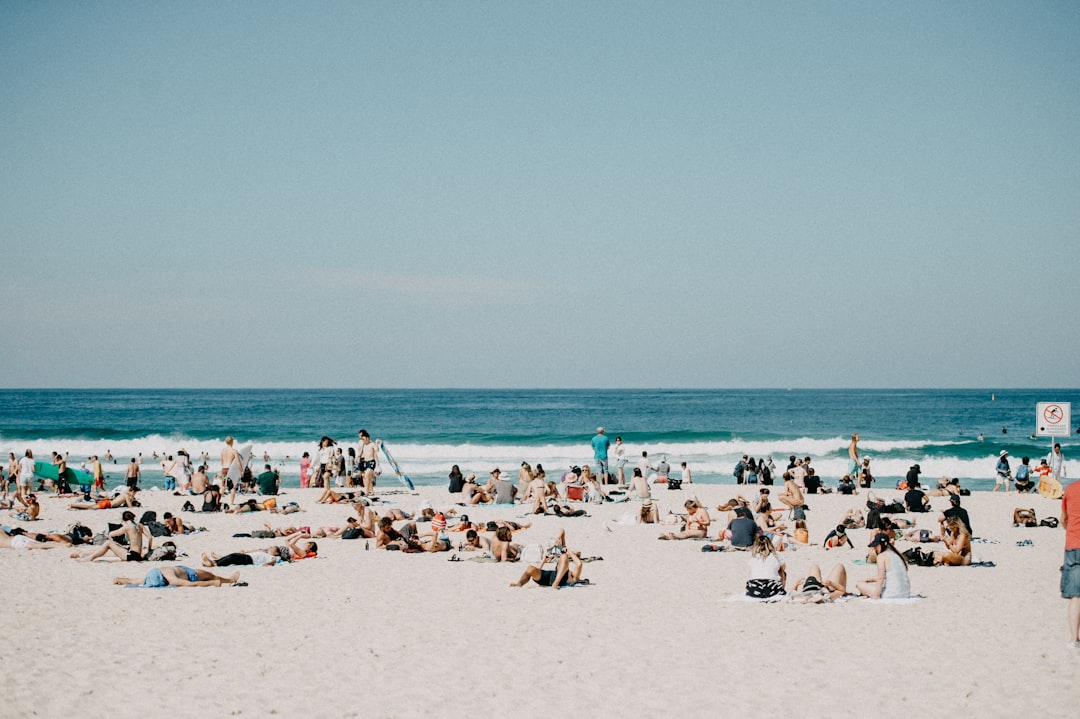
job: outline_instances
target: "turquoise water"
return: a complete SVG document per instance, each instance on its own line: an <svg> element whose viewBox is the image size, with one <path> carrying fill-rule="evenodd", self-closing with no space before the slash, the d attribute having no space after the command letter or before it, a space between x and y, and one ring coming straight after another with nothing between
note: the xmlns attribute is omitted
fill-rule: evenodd
<svg viewBox="0 0 1080 719"><path fill-rule="evenodd" d="M1013 456L1043 457L1050 449L1050 438L1033 439L1037 401L1069 402L1080 411L1080 390L1046 390L0 390L0 449L20 454L29 446L39 456L54 451L69 453L74 467L91 454L112 453L118 463L111 479L118 482L123 464L142 453L144 474L152 484L161 476L153 457L185 448L193 458L206 451L214 467L226 434L253 445L260 465L263 453L283 469L286 485L298 482L297 460L304 451L312 452L322 434L353 445L360 427L384 441L417 484L442 484L452 463L484 475L495 464L514 471L521 461L544 464L550 474L591 460L590 438L602 424L611 438L621 434L631 457L665 454L673 465L687 460L698 482L732 482L731 469L743 453L759 458L772 453L777 466L786 466L788 455L811 456L819 474L831 482L844 472L850 433L859 432L861 454L871 456L874 475L884 480L902 477L913 463L920 463L925 481L944 475L959 477L975 489L990 488L997 455L1003 448ZM1073 432L1061 439L1071 476L1076 476L1071 449L1079 438Z"/></svg>

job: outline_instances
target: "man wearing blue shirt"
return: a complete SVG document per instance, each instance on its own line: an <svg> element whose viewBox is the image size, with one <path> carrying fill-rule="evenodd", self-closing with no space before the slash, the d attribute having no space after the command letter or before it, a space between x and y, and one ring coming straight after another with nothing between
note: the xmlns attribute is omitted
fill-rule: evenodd
<svg viewBox="0 0 1080 719"><path fill-rule="evenodd" d="M610 442L604 433L604 427L598 427L597 433L592 440L592 445L594 452L594 458L597 466L596 473L598 481L602 484L607 484L608 480L608 454Z"/></svg>

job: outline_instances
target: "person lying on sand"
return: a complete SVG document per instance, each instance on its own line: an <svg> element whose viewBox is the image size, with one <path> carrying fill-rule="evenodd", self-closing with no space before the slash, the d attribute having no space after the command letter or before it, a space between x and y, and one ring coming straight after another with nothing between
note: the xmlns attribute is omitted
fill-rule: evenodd
<svg viewBox="0 0 1080 719"><path fill-rule="evenodd" d="M66 544L50 540L46 534L28 534L21 528L6 530L0 527L0 549L41 549L64 548Z"/></svg>
<svg viewBox="0 0 1080 719"><path fill-rule="evenodd" d="M88 501L76 502L69 505L69 509L88 510L92 510L116 508L123 506L129 507L139 506L135 498L137 491L127 487L123 487L113 498L105 498L95 501Z"/></svg>
<svg viewBox="0 0 1080 719"><path fill-rule="evenodd" d="M194 569L183 566L153 568L142 581L121 577L114 578L113 584L122 586L145 587L175 586L182 587L218 587L224 584L238 584L240 575L236 573L228 577L223 577L202 569Z"/></svg>
<svg viewBox="0 0 1080 719"><path fill-rule="evenodd" d="M846 570L843 563L838 563L831 569L827 579L823 580L819 565L815 563L810 566L807 576L795 581L792 598L796 603L827 601L834 601L846 595L847 591L847 579Z"/></svg>
<svg viewBox="0 0 1080 719"><path fill-rule="evenodd" d="M570 549L566 546L565 531L559 533L556 543L544 557L539 565L529 565L517 582L509 584L513 587L521 587L532 581L542 586L552 586L558 589L562 587L577 584L587 584L588 580L582 578L583 563L578 552ZM546 570L542 567L552 561L556 564L555 570Z"/></svg>

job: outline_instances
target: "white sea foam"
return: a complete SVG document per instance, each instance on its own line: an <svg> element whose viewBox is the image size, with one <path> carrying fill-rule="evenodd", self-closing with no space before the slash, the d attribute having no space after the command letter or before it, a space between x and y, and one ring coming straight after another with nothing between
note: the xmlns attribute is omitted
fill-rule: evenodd
<svg viewBox="0 0 1080 719"><path fill-rule="evenodd" d="M827 439L801 438L771 442L743 440L657 443L646 445L627 445L628 475L645 449L652 464L665 456L676 471L680 462L686 460L696 476L730 480L735 463L745 454L760 459L772 454L779 474L786 468L789 456L810 457L818 475L831 482L847 471L847 438L838 437ZM494 465L513 475L522 461L544 465L550 477L557 477L572 465L593 464L591 449L584 443L569 445L518 445L394 443L388 440L386 445L409 475L444 477L454 463L464 471L486 476ZM224 439L197 440L189 436L155 434L127 440L93 440L47 439L22 442L0 438L0 447L19 456L29 447L37 458L48 458L53 450L66 453L76 465L95 453L103 458L108 450L117 464L106 463L106 472L117 472L132 458L142 454L144 471L154 472L162 458L184 448L196 464L204 451L209 456L211 469L217 469ZM903 477L914 463L920 464L923 478L929 482L941 476L968 478L993 478L997 457L992 453L971 459L923 452L928 447L969 446L970 442L871 441L860 444L861 455L871 457L871 469L876 477ZM285 475L299 475L299 459L305 450L314 456L315 444L306 442L266 442L254 444L254 468L261 468L264 452ZM1068 476L1078 476L1080 462L1066 462Z"/></svg>

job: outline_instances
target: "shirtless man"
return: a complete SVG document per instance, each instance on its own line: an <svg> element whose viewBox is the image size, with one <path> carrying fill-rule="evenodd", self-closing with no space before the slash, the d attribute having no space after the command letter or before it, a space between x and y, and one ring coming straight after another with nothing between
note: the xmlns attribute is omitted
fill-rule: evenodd
<svg viewBox="0 0 1080 719"><path fill-rule="evenodd" d="M362 471L365 494L369 496L373 493L377 474L381 471L380 467L377 447L372 441L368 432L363 429L358 432L360 443L358 465Z"/></svg>
<svg viewBox="0 0 1080 719"><path fill-rule="evenodd" d="M860 469L860 465L857 446L860 436L856 433L852 435L848 450L849 458L847 474L853 477L858 477Z"/></svg>
<svg viewBox="0 0 1080 719"><path fill-rule="evenodd" d="M122 526L118 529L110 532L105 543L85 555L81 552L76 552L71 555L72 558L78 558L84 562L90 562L111 553L123 561L131 561L140 562L145 561L153 548L153 537L147 528L136 523L134 513L126 510L122 515ZM114 539L123 536L127 537L128 545L124 546ZM148 543L144 554L143 548L143 539L145 535Z"/></svg>
<svg viewBox="0 0 1080 719"><path fill-rule="evenodd" d="M199 465L195 473L193 473L191 483L191 495L200 495L204 493L209 486L209 479L206 473L206 465Z"/></svg>
<svg viewBox="0 0 1080 719"><path fill-rule="evenodd" d="M231 436L225 437L225 446L222 450L221 455L221 470L222 474L227 474L233 462L239 460L239 453L233 446L235 439Z"/></svg>
<svg viewBox="0 0 1080 719"><path fill-rule="evenodd" d="M236 573L228 577L223 577L202 569L194 569L183 566L174 566L151 570L143 581L121 577L114 579L113 585L144 587L170 586L187 587L219 587L224 584L237 584L241 574Z"/></svg>
<svg viewBox="0 0 1080 719"><path fill-rule="evenodd" d="M141 475L141 471L138 465L136 458L132 458L125 472L125 481L128 488L133 489L137 489Z"/></svg>

